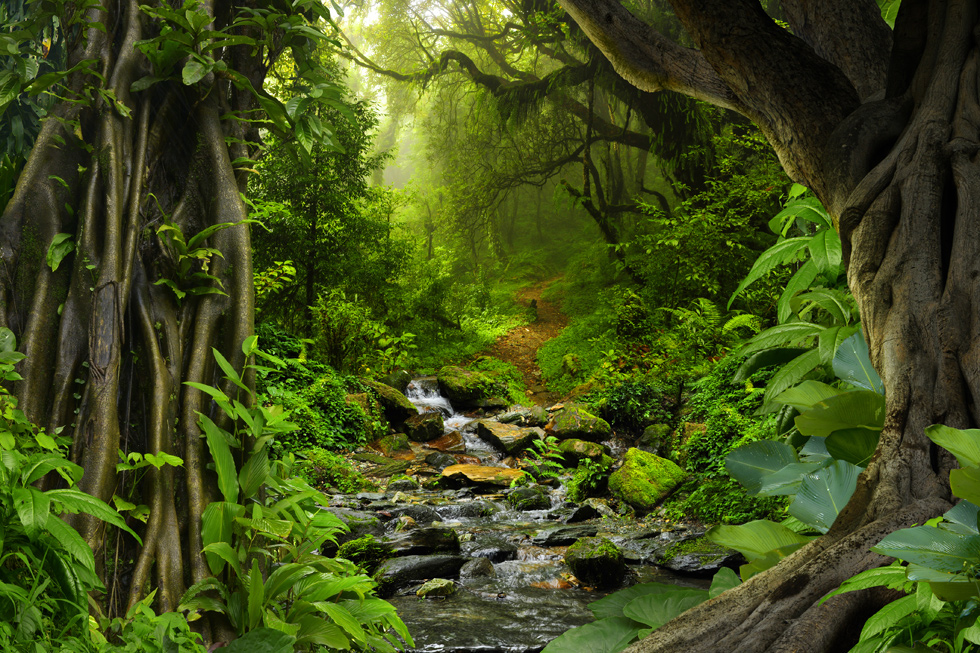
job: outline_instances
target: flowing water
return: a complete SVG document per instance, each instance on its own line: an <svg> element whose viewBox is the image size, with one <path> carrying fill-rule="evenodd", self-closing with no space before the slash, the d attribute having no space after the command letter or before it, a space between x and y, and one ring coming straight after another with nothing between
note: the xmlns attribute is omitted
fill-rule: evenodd
<svg viewBox="0 0 980 653"><path fill-rule="evenodd" d="M480 494L469 488L454 491L419 490L361 497L372 501L364 510L387 510L389 514L409 514L418 523L452 528L460 536L462 556L487 558L493 565L489 576L460 577L455 594L439 599L420 599L414 594L417 584L402 590L390 599L412 634L415 645L411 653L535 653L567 629L595 620L587 605L609 593L578 587L562 559L574 536L558 545L544 541L544 532L560 527L584 529L579 536L596 534L610 538L623 550L630 564L630 582L664 582L706 588L708 580L679 575L649 564L650 559L672 543L691 534L664 525L598 517L595 512L584 522L573 516L580 507L566 501L562 487L550 490L551 505L547 510L516 511L506 502L504 489L495 494ZM440 410L444 415L447 431L461 430L468 454L487 466L502 466L501 455L476 436L472 417L456 413L448 400L440 395L434 379L413 380L405 394L421 410ZM393 532L397 519L387 523L386 529Z"/></svg>

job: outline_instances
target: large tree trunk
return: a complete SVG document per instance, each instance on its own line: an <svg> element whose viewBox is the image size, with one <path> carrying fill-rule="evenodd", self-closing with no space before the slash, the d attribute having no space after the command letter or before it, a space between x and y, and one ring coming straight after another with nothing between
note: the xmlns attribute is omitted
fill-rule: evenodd
<svg viewBox="0 0 980 653"><path fill-rule="evenodd" d="M157 586L157 610L174 610L185 586L209 574L201 553L201 514L212 493L196 413L210 413L210 399L184 382L218 383L211 347L217 348L239 370L245 363L240 344L253 331L253 301L249 233L246 224L220 230L208 242L224 255L210 259L209 272L222 280L224 294L188 295L181 300L157 279L186 283L175 275L176 263L156 232L167 214L187 238L213 224L239 222L247 216L231 160L241 155L242 123L222 122L222 114L251 107L252 98L211 75L192 87L173 79L131 95L131 84L151 71L135 42L157 35L160 25L139 10L136 0L121 0L90 9L85 21L109 26L109 34L91 28L68 64L92 58L119 104L132 110L129 117L97 95L89 105L60 103L45 124L0 223L3 274L0 278L0 325L13 329L26 357L15 390L26 416L53 432L58 429L73 440L72 457L85 468L80 488L111 504L114 494L149 505L150 517L140 533L144 547L113 535L109 541L102 521L78 518L73 523L96 551L97 561L133 559L133 566L117 565L107 584L121 611ZM150 471L139 481L116 473L120 450L179 455L184 466ZM244 48L224 54L231 67L261 81L265 75L260 56ZM68 232L76 247L54 273L44 260L53 236ZM95 78L78 73L68 80L73 93L101 85ZM223 4L214 23L217 30L229 24L233 7Z"/></svg>
<svg viewBox="0 0 980 653"><path fill-rule="evenodd" d="M818 606L819 599L855 573L887 562L868 550L887 534L939 515L952 505L947 475L956 460L925 438L924 427L937 422L960 428L980 425L980 322L976 318L980 297L980 104L978 100L978 7L973 0L903 0L894 35L894 44L886 79L875 62L882 46L880 18L873 3L856 0L785 0L795 37L775 26L756 3L745 0L673 0L675 10L701 51L678 49L625 13L618 4L599 0L560 0L628 80L647 90L674 89L732 108L756 120L776 149L789 174L814 189L839 223L851 289L858 301L872 359L886 387L887 416L876 455L858 482L857 490L829 533L799 550L770 570L673 620L627 650L631 653L691 651L842 651L854 642L865 619L892 596L864 592L840 596ZM706 61L718 77L704 73Z"/></svg>

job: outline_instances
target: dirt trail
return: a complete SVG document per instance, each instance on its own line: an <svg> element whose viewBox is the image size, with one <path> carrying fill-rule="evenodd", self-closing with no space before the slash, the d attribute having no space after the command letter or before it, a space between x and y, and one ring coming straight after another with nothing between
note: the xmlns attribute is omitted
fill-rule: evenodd
<svg viewBox="0 0 980 653"><path fill-rule="evenodd" d="M529 308L535 301L537 319L526 325L517 327L500 337L486 353L516 366L523 375L525 384L532 393L529 398L536 404L546 406L555 402L560 398L557 394L548 392L542 383L540 370L536 362L537 351L543 343L557 336L569 321L556 304L541 298L542 292L558 279L550 279L521 290L517 295L518 303Z"/></svg>

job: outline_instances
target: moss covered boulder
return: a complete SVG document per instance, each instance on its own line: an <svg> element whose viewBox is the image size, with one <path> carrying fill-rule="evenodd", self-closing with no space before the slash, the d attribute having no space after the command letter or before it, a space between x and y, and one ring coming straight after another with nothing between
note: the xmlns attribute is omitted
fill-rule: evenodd
<svg viewBox="0 0 980 653"><path fill-rule="evenodd" d="M561 440L576 439L597 443L610 439L613 431L607 421L593 415L580 407L570 406L562 409L554 414L551 421L546 428L547 432Z"/></svg>
<svg viewBox="0 0 980 653"><path fill-rule="evenodd" d="M623 553L608 539L600 537L587 537L579 540L568 549L564 557L564 561L569 567L574 575L585 585L601 588L616 587L622 583L626 575L627 569Z"/></svg>
<svg viewBox="0 0 980 653"><path fill-rule="evenodd" d="M430 580L425 583L416 591L416 595L420 598L437 598L449 596L456 592L456 585L453 580L436 578Z"/></svg>
<svg viewBox="0 0 980 653"><path fill-rule="evenodd" d="M580 461L587 459L601 462L607 466L611 465L612 459L606 454L606 450L604 446L598 443L577 439L570 439L559 442L558 449L564 456L564 462L567 467L577 467Z"/></svg>
<svg viewBox="0 0 980 653"><path fill-rule="evenodd" d="M456 408L467 407L477 407L491 399L494 395L499 394L499 390L494 382L484 373L469 371L457 366L447 366L440 369L437 375L437 380L440 390Z"/></svg>
<svg viewBox="0 0 980 653"><path fill-rule="evenodd" d="M426 412L409 418L405 423L405 428L406 434L411 441L420 442L428 442L439 438L444 435L444 421L441 413L437 412Z"/></svg>
<svg viewBox="0 0 980 653"><path fill-rule="evenodd" d="M626 453L622 467L609 476L608 487L611 494L622 501L641 511L649 511L686 480L686 472L673 462L650 453L632 447Z"/></svg>
<svg viewBox="0 0 980 653"><path fill-rule="evenodd" d="M524 478L528 475L521 470L508 468L490 467L468 464L458 464L443 469L441 476L443 482L450 486L485 486L508 487L513 483Z"/></svg>
<svg viewBox="0 0 980 653"><path fill-rule="evenodd" d="M364 569L370 574L374 572L380 564L392 556L394 552L390 545L376 540L373 535L369 534L346 542L339 547L336 557L344 558L353 562Z"/></svg>
<svg viewBox="0 0 980 653"><path fill-rule="evenodd" d="M363 417L361 429L367 441L375 440L388 432L388 425L381 404L371 395L367 393L360 393L347 395L345 399L348 404L358 407Z"/></svg>
<svg viewBox="0 0 980 653"><path fill-rule="evenodd" d="M477 425L477 433L480 438L504 453L513 455L530 448L534 441L543 439L545 434L540 428L524 428L510 424L505 424L492 420L478 420Z"/></svg>
<svg viewBox="0 0 980 653"><path fill-rule="evenodd" d="M404 433L396 433L384 436L370 443L368 446L378 452L385 456L389 456L396 452L403 451L411 451L408 438Z"/></svg>
<svg viewBox="0 0 980 653"><path fill-rule="evenodd" d="M398 430L410 417L420 414L418 410L407 398L402 392L388 385L370 380L362 380L362 383L372 390L383 410L385 416L391 426Z"/></svg>
<svg viewBox="0 0 980 653"><path fill-rule="evenodd" d="M647 426L636 443L637 447L654 454L659 454L665 452L669 449L672 431L670 425L657 423Z"/></svg>
<svg viewBox="0 0 980 653"><path fill-rule="evenodd" d="M524 488L518 488L509 493L507 498L509 503L517 510L521 511L542 510L548 510L551 506L551 501L547 493L541 487L526 487Z"/></svg>

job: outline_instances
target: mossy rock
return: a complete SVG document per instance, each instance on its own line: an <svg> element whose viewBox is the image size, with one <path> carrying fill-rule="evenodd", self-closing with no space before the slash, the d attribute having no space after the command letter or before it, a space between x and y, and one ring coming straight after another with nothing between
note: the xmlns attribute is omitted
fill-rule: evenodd
<svg viewBox="0 0 980 653"><path fill-rule="evenodd" d="M386 456L390 455L394 452L399 451L406 451L410 450L409 440L406 434L402 433L397 433L384 436L368 444L371 448Z"/></svg>
<svg viewBox="0 0 980 653"><path fill-rule="evenodd" d="M408 372L404 370L396 370L380 379L381 383L396 389L401 393L405 392L412 379L412 375Z"/></svg>
<svg viewBox="0 0 980 653"><path fill-rule="evenodd" d="M388 424L381 404L372 396L367 393L359 393L346 396L345 401L351 405L357 406L364 415L361 430L366 441L372 441L388 433Z"/></svg>
<svg viewBox="0 0 980 653"><path fill-rule="evenodd" d="M411 465L410 461L388 460L384 463L364 473L366 476L378 478L386 478L402 474L408 470Z"/></svg>
<svg viewBox="0 0 980 653"><path fill-rule="evenodd" d="M613 432L607 421L595 416L578 406L570 406L556 412L546 430L553 435L561 440L576 439L599 443L610 438Z"/></svg>
<svg viewBox="0 0 980 653"><path fill-rule="evenodd" d="M419 442L427 442L438 439L444 434L444 420L442 414L438 412L426 412L409 418L404 424L407 437L412 441Z"/></svg>
<svg viewBox="0 0 980 653"><path fill-rule="evenodd" d="M583 462L576 469L571 480L566 485L568 499L576 503L582 503L590 497L601 495L607 490L609 478L609 471L614 463L613 459L603 454L597 462L589 464Z"/></svg>
<svg viewBox="0 0 980 653"><path fill-rule="evenodd" d="M622 467L613 473L609 479L609 490L612 495L636 509L644 512L652 509L665 498L686 479L687 473L673 462L650 453L632 447L626 453Z"/></svg>
<svg viewBox="0 0 980 653"><path fill-rule="evenodd" d="M349 560L366 570L369 574L373 574L380 564L393 555L393 550L391 546L385 543L377 541L371 534L341 544L335 556Z"/></svg>
<svg viewBox="0 0 980 653"><path fill-rule="evenodd" d="M646 427L636 443L637 447L655 454L666 453L670 445L672 430L669 425L657 423Z"/></svg>
<svg viewBox="0 0 980 653"><path fill-rule="evenodd" d="M548 495L542 488L536 487L524 487L513 490L507 497L509 503L517 510L521 511L542 510L548 510L551 506L551 501Z"/></svg>
<svg viewBox="0 0 980 653"><path fill-rule="evenodd" d="M607 458L611 463L611 459L606 454L606 450L604 446L598 443L577 439L562 440L558 445L558 449L564 456L564 460L566 467L576 467L582 459L588 459L601 461Z"/></svg>
<svg viewBox="0 0 980 653"><path fill-rule="evenodd" d="M388 385L370 380L362 380L362 383L372 390L383 409L384 414L390 425L397 429L409 418L419 414L417 407L409 401L403 393Z"/></svg>
<svg viewBox="0 0 980 653"><path fill-rule="evenodd" d="M608 539L600 537L587 537L579 540L568 549L564 557L564 561L579 580L586 585L601 588L616 587L622 583L626 575L627 569L623 553Z"/></svg>
<svg viewBox="0 0 980 653"><path fill-rule="evenodd" d="M469 371L457 366L445 366L438 371L437 380L440 390L457 408L478 406L481 402L485 402L498 393L500 388L484 373Z"/></svg>
<svg viewBox="0 0 980 653"><path fill-rule="evenodd" d="M416 591L416 595L420 598L436 598L449 596L456 592L456 585L454 581L447 579L436 578L430 580L425 583Z"/></svg>

